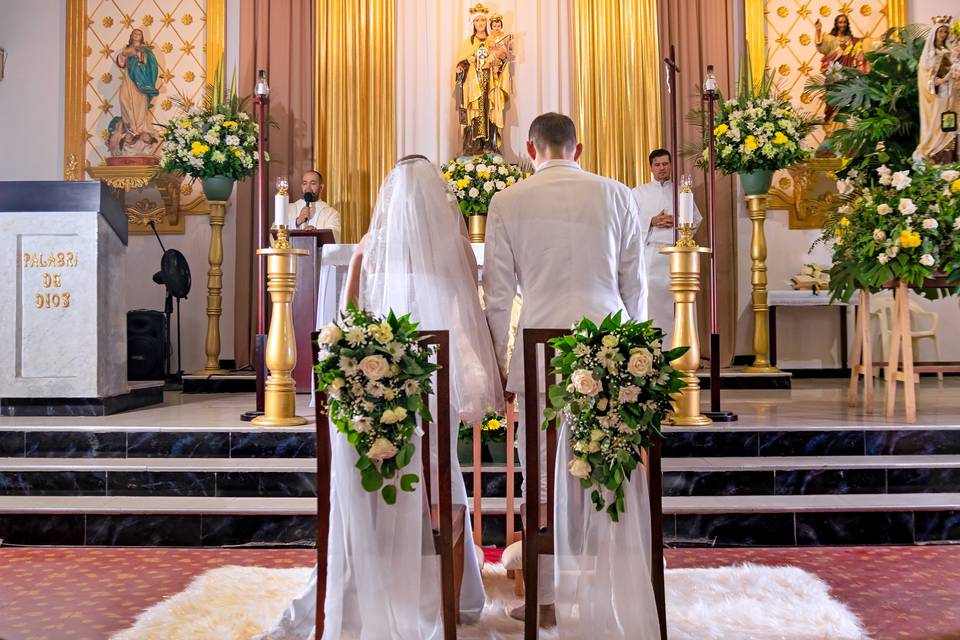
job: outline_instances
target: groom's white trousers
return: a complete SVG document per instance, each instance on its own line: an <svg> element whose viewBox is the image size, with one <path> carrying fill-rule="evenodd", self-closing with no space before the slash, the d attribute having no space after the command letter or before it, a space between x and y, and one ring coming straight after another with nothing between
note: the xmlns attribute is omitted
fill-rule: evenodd
<svg viewBox="0 0 960 640"><path fill-rule="evenodd" d="M555 603L554 562L552 556L541 556L539 563L538 599L540 604L551 604ZM523 478L521 489L524 502L527 498L526 455L526 427L525 394L517 394L519 421L516 438L520 464ZM540 501L546 504L547 497L546 434L538 424L540 463L540 478L539 487ZM545 406L546 394L540 394L538 408ZM529 505L527 509L528 521L534 511ZM558 519L555 517L554 527Z"/></svg>

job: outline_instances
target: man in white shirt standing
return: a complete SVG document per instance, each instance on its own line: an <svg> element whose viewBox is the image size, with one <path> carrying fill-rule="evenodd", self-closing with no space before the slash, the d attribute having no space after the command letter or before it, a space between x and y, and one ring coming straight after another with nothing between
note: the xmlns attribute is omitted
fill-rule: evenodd
<svg viewBox="0 0 960 640"><path fill-rule="evenodd" d="M671 344L674 325L674 305L670 286L669 257L659 252L660 247L674 245L673 232L674 225L672 168L670 152L664 149L656 149L649 154L649 162L653 180L637 187L633 190L638 203L640 224L644 237L647 274L649 316L657 327L665 331L664 349ZM698 226L703 218L694 202L694 224Z"/></svg>
<svg viewBox="0 0 960 640"><path fill-rule="evenodd" d="M297 201L289 204L287 213L288 227L305 230L331 229L336 243L340 243L341 227L341 221L340 214L331 206L321 199L324 187L323 177L317 170L307 170L302 177L301 188L303 197Z"/></svg>

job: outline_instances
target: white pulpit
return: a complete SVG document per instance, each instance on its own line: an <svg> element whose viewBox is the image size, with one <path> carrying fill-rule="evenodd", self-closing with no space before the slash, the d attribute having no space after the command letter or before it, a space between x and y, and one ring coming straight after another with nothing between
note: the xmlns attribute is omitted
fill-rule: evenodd
<svg viewBox="0 0 960 640"><path fill-rule="evenodd" d="M0 182L0 412L4 415L103 415L153 402L137 402L127 382L126 307L125 300L127 221L123 210L109 190L99 182Z"/></svg>

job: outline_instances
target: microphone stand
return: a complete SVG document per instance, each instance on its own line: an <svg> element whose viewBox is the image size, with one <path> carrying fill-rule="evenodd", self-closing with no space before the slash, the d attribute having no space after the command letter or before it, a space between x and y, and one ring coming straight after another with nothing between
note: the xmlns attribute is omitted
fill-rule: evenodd
<svg viewBox="0 0 960 640"><path fill-rule="evenodd" d="M710 246L711 250L709 261L710 267L709 281L710 285L710 321L711 325L710 348L710 386L711 410L703 414L716 422L731 422L739 419L733 412L721 410L720 399L720 338L718 320L717 279L716 204L716 194L715 177L716 167L714 127L715 117L715 107L718 100L717 84L712 65L708 65L702 99L706 104L708 151L708 166L706 170L707 206L707 216Z"/></svg>
<svg viewBox="0 0 960 640"><path fill-rule="evenodd" d="M266 165L266 114L269 104L269 89L264 69L258 69L254 95L254 102L258 127L257 203L256 228L258 249L266 247L267 234L266 229L268 206L268 196L267 187L268 169ZM264 256L257 255L257 331L254 344L254 363L256 374L256 409L241 414L241 420L250 421L257 417L264 415L266 370L265 361L266 334L265 271Z"/></svg>

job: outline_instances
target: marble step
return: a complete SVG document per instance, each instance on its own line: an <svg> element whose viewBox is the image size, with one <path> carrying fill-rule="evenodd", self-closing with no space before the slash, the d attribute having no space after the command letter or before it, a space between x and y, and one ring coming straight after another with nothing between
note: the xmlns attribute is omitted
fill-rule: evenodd
<svg viewBox="0 0 960 640"><path fill-rule="evenodd" d="M0 538L7 545L134 545L218 546L233 545L312 545L315 538L315 500L311 498L83 497L14 496L0 498ZM770 496L664 497L664 535L668 544L704 546L862 544L922 544L960 541L960 493L937 494ZM483 500L485 543L503 530L504 498L487 498Z"/></svg>

